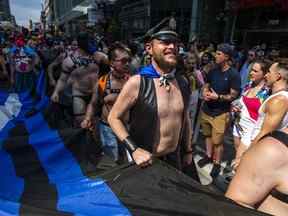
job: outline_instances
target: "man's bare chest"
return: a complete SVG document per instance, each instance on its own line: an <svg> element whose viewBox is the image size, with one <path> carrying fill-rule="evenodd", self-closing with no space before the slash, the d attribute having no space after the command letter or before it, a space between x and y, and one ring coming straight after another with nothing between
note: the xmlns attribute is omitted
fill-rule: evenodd
<svg viewBox="0 0 288 216"><path fill-rule="evenodd" d="M183 98L179 87L176 81L172 82L170 85L169 91L168 89L164 87L159 85L158 80L154 81L155 86L157 102L158 113L160 118L165 118L172 115L176 117L177 116L182 114L184 107Z"/></svg>
<svg viewBox="0 0 288 216"><path fill-rule="evenodd" d="M75 69L71 72L71 77L76 81L81 81L85 80L87 81L98 74L98 66L96 65L91 65L93 64L86 66L81 66Z"/></svg>
<svg viewBox="0 0 288 216"><path fill-rule="evenodd" d="M106 103L112 105L114 104L123 87L127 80L122 79L116 80L118 79L111 79L111 78L108 80L107 81L104 93L104 103Z"/></svg>

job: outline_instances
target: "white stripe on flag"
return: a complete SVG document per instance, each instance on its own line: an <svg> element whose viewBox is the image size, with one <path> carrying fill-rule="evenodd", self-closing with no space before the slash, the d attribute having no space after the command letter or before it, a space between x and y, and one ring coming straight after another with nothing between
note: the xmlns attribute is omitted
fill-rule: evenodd
<svg viewBox="0 0 288 216"><path fill-rule="evenodd" d="M0 130L2 130L10 120L18 116L21 110L22 105L19 99L19 98L18 94L9 94L9 95L4 105L5 106L0 106Z"/></svg>

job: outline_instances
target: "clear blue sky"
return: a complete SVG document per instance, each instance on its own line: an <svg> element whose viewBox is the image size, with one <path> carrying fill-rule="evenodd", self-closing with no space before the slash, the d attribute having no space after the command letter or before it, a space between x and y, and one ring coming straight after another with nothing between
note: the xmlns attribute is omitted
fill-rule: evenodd
<svg viewBox="0 0 288 216"><path fill-rule="evenodd" d="M16 19L17 24L19 25L23 25L28 26L29 24L29 19L31 19L34 21L38 22L40 18L42 0L10 0L10 6L12 15L14 15Z"/></svg>

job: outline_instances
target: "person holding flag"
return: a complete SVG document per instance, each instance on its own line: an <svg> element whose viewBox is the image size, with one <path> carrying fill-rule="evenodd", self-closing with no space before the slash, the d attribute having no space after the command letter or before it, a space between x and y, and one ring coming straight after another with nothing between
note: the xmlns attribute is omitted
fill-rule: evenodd
<svg viewBox="0 0 288 216"><path fill-rule="evenodd" d="M192 164L191 129L188 110L190 92L188 82L178 70L176 72L178 48L178 34L173 31L160 31L151 35L150 42L145 45L148 52L152 57L152 63L141 69L139 74L131 77L124 86L115 103L108 117L108 122L115 133L125 146L130 152L135 163L141 167L146 167L152 164L154 158L159 158L179 169L182 168L180 153L185 153L184 161L188 164ZM123 120L128 112L130 115L129 129Z"/></svg>

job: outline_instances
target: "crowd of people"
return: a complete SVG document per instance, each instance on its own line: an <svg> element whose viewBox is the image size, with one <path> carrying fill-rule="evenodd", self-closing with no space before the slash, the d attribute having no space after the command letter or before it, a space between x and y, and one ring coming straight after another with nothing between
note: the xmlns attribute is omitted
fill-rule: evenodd
<svg viewBox="0 0 288 216"><path fill-rule="evenodd" d="M149 166L156 160L163 160L180 170L191 165L195 171L193 178L197 179L197 173L194 165L192 140L200 130L205 138L206 154L197 164L200 168L213 163L211 177L215 178L220 174L224 148L224 135L230 127L234 138L235 157L232 163L234 176L226 193L227 197L243 205L276 215L288 215L287 199L288 193L287 175L288 165L287 152L288 120L288 63L281 59L277 50L267 48L266 43L246 50L225 43L217 45L193 40L186 46L181 42L177 33L169 30L160 30L147 36L142 44L134 41L129 43L117 42L109 44L97 41L88 32L80 32L77 37L68 39L62 38L26 35L14 32L2 40L0 58L1 70L0 79L9 83L14 92L31 91L35 88L36 78L40 71L44 69L48 82L48 93L53 103L60 104L63 109L67 109L73 115L73 127L80 127L91 131L96 143L102 146L103 152L118 164L128 161L133 161L142 168Z"/></svg>

